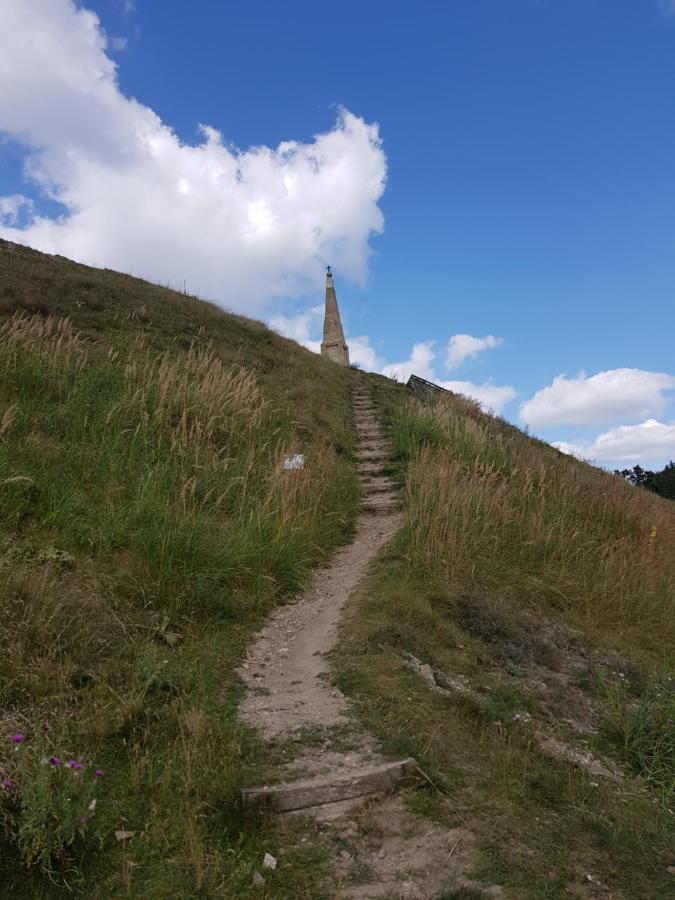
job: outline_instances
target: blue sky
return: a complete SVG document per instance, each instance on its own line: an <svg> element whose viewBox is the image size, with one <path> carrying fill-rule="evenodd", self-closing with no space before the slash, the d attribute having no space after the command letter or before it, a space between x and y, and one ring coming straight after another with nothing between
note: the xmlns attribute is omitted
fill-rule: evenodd
<svg viewBox="0 0 675 900"><path fill-rule="evenodd" d="M654 0L451 0L447 2L235 3L104 0L4 0L0 55L0 236L195 290L230 307L266 320L312 347L320 336L323 264L331 262L353 357L368 368L402 376L413 370L471 394L547 440L561 442L604 465L663 465L675 452L675 5Z"/></svg>

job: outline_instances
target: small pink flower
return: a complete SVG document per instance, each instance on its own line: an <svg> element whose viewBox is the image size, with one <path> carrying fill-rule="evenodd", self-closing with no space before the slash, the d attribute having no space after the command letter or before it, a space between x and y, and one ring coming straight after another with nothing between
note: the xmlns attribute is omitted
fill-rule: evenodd
<svg viewBox="0 0 675 900"><path fill-rule="evenodd" d="M104 776L104 771L100 769L96 769L94 773L95 777L99 778Z"/></svg>
<svg viewBox="0 0 675 900"><path fill-rule="evenodd" d="M58 757L54 756L49 759L49 761L50 765L55 766L59 766L62 764L62 760Z"/></svg>
<svg viewBox="0 0 675 900"><path fill-rule="evenodd" d="M17 733L11 736L11 741L16 745L22 743L24 739L24 735L21 733Z"/></svg>
<svg viewBox="0 0 675 900"><path fill-rule="evenodd" d="M519 721L521 718L520 714L514 714L512 717L512 721Z"/></svg>
<svg viewBox="0 0 675 900"><path fill-rule="evenodd" d="M85 826L88 822L90 817L86 816L81 816L79 820L80 825Z"/></svg>
<svg viewBox="0 0 675 900"><path fill-rule="evenodd" d="M67 763L68 767L75 771L80 771L83 767L83 765L75 760L70 759Z"/></svg>

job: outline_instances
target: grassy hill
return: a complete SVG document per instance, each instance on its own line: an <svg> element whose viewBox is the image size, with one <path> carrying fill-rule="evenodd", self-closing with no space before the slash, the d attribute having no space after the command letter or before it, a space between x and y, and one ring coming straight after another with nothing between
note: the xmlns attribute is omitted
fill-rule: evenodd
<svg viewBox="0 0 675 900"><path fill-rule="evenodd" d="M237 686L232 672L252 631L273 605L301 588L312 568L349 534L358 500L351 460L349 374L257 324L192 298L113 272L95 270L4 242L0 244L0 589L3 622L0 638L0 771L7 785L0 800L0 881L20 896L48 896L62 885L107 896L192 897L199 891L214 894L227 882L229 896L245 896L263 832L243 833L236 796L244 767L259 760L233 717ZM281 459L299 451L306 455L305 469L284 472ZM112 840L113 831L135 831L134 846ZM81 771L67 768L68 759L87 764ZM12 733L26 736L20 746L10 743ZM65 764L53 766L40 762L53 756Z"/></svg>
<svg viewBox="0 0 675 900"><path fill-rule="evenodd" d="M668 501L576 460L480 411L472 401L451 395L432 406L420 405L403 389L379 379L373 386L386 417L405 499L403 526L353 606L343 637L338 667L340 687L356 701L360 716L391 753L416 756L431 778L427 790L410 792L410 807L447 826L467 828L479 837L480 860L475 876L506 889L507 896L535 900L572 896L659 899L675 890L675 795L675 507ZM419 662L431 667L440 690L432 690L419 673Z"/></svg>
<svg viewBox="0 0 675 900"><path fill-rule="evenodd" d="M238 788L264 777L267 753L235 719L240 688L234 671L254 631L272 607L299 592L314 567L350 536L358 504L349 397L354 376L252 321L159 286L0 242L0 781L0 882L12 896L191 897L321 897L322 861L312 849L288 849L263 895L251 882L264 852L281 845L272 823L241 817ZM479 877L518 898L611 897L657 899L672 891L675 836L675 506L558 452L456 396L425 407L388 379L368 376L395 451L392 472L404 488L403 527L355 599L335 661L340 685L386 752L416 755L430 781L408 793L410 808L446 825L471 829L480 847ZM283 471L283 456L305 453L304 470ZM421 663L432 667L435 689L419 675Z"/></svg>

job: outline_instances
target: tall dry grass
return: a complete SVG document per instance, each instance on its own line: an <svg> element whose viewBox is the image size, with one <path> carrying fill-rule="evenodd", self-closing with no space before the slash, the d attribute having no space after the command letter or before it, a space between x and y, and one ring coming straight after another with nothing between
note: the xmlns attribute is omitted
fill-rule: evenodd
<svg viewBox="0 0 675 900"><path fill-rule="evenodd" d="M4 384L6 409L0 446L0 479L5 523L10 527L55 529L59 540L71 550L108 554L122 548L136 555L149 574L142 593L162 602L189 595L193 608L206 601L212 608L242 603L242 597L263 602L300 588L311 564L338 540L357 501L353 479L328 442L294 428L291 415L278 409L264 394L253 371L224 365L211 346L190 346L186 351L154 353L140 338L124 352L111 349L105 361L88 362L87 346L66 321L17 314L0 328L0 375ZM283 471L284 455L303 450L308 460L304 470Z"/></svg>
<svg viewBox="0 0 675 900"><path fill-rule="evenodd" d="M358 494L350 463L349 374L249 320L228 314L214 306L111 272L91 269L0 241L0 728L0 780L15 780L19 790L0 791L0 883L8 894L29 897L81 893L88 896L247 897L258 891L251 878L265 851L278 845L271 824L241 822L237 798L241 783L261 776L261 750L236 720L237 666L250 636L272 605L301 588L316 563L344 538L354 517ZM53 755L83 759L89 776L94 763L107 773L97 781L98 806L86 827L65 835L62 779L44 780L59 770L42 767L41 758ZM310 896L313 866L300 864L301 848L274 875L280 894ZM304 452L306 469L287 472L280 467L283 455ZM23 731L28 754L17 753L8 735ZM115 829L135 830L135 839L117 843Z"/></svg>
<svg viewBox="0 0 675 900"><path fill-rule="evenodd" d="M627 485L621 479L570 458L481 413L471 402L457 397L425 407L413 402L403 409L394 422L394 437L399 457L406 461L404 547L409 566L447 579L460 590L482 583L517 599L546 603L624 646L661 654L675 651L675 506L657 496Z"/></svg>

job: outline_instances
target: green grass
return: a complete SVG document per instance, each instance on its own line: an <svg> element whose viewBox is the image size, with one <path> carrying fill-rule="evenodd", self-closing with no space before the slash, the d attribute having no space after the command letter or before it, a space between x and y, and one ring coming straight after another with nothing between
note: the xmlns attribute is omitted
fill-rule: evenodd
<svg viewBox="0 0 675 900"><path fill-rule="evenodd" d="M526 437L507 424L481 414L471 402L452 397L437 406L421 406L384 380L372 379L393 442L397 475L404 489L403 526L360 593L342 633L337 660L341 688L356 701L357 715L392 755L414 755L445 799L442 804L425 790L408 804L415 812L435 818L443 810L448 827L464 827L475 833L481 853L472 876L484 884L500 884L514 898L562 898L589 873L628 899L655 900L672 892L673 784L672 672L674 667L675 519L671 505ZM523 719L525 714L574 746L612 757L627 772L618 785L544 754ZM475 695L438 696L404 663L407 652L449 675L465 676ZM578 718L585 708L594 707L597 732L585 738L571 731L566 720Z"/></svg>
<svg viewBox="0 0 675 900"><path fill-rule="evenodd" d="M301 591L314 567L350 535L359 494L351 463L350 374L258 325L192 298L111 272L99 271L4 243L0 244L0 506L0 772L16 786L0 793L0 881L16 896L47 897L64 895L170 897L259 895L251 879L267 850L277 855L282 839L268 822L243 819L238 800L241 785L263 776L267 753L235 719L239 687L235 670L253 633L272 607ZM267 897L315 897L322 861L314 851L295 851L281 856L277 872L267 874ZM84 761L82 772L41 762L51 756ZM305 453L305 469L283 471L284 455ZM15 752L9 738L18 731L26 738ZM114 831L134 831L131 839L117 842Z"/></svg>
<svg viewBox="0 0 675 900"><path fill-rule="evenodd" d="M260 326L195 299L113 272L94 270L0 241L0 773L12 784L0 793L0 883L17 898L84 896L164 898L221 897L315 898L323 896L327 859L315 848L306 850L297 827L242 815L239 788L265 779L275 753L236 721L241 689L235 669L267 612L302 589L314 568L351 534L358 501L348 397L354 376ZM368 375L394 447L391 475L404 487L404 523L351 608L336 656L340 685L355 700L358 717L392 755L415 755L432 782L405 796L411 812L475 833L480 852L472 878L503 886L514 898L561 898L589 872L628 899L657 900L672 891L673 713L672 671L675 664L674 517L671 505L554 451L458 397L430 408L411 403L403 386ZM625 768L628 778L616 785L544 755L523 721L526 712L564 739L573 741L566 720L592 704L598 713L588 747ZM472 696L433 694L404 660L407 653L471 684ZM280 858L261 892L252 882L266 851ZM283 455L304 452L304 470L283 472ZM43 762L52 756L84 763L81 772ZM15 751L9 737L19 731L26 737ZM447 897L477 897L468 887ZM134 832L119 842L114 831ZM334 734L336 748L349 734Z"/></svg>

